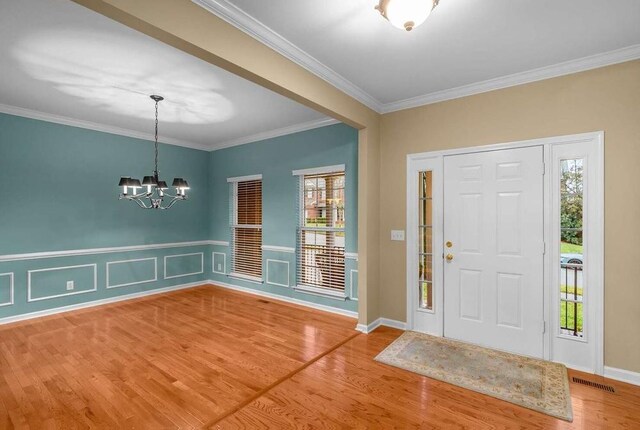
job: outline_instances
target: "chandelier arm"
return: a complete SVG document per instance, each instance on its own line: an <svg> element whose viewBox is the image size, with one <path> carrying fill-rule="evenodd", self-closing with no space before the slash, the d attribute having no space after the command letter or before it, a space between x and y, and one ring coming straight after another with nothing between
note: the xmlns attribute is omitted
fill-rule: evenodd
<svg viewBox="0 0 640 430"><path fill-rule="evenodd" d="M168 205L164 207L160 206L159 208L163 210L166 210L171 208L177 201L182 200L181 198L174 197L169 203Z"/></svg>
<svg viewBox="0 0 640 430"><path fill-rule="evenodd" d="M130 199L132 200L140 206L141 208L146 209L150 209L153 207L151 206L147 206L144 202L143 200L136 198L134 199Z"/></svg>

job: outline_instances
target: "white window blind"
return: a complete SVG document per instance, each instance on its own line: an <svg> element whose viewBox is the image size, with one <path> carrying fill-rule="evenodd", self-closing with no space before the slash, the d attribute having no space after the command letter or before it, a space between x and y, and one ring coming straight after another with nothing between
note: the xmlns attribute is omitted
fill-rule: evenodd
<svg viewBox="0 0 640 430"><path fill-rule="evenodd" d="M262 179L254 179L244 180L240 178L236 180L230 180L231 222L231 236L230 240L232 247L231 259L232 275L258 281L262 281Z"/></svg>
<svg viewBox="0 0 640 430"><path fill-rule="evenodd" d="M299 224L297 247L297 283L299 288L339 296L344 296L345 278L345 174L343 170L339 172L303 174L299 176L299 206L298 210Z"/></svg>

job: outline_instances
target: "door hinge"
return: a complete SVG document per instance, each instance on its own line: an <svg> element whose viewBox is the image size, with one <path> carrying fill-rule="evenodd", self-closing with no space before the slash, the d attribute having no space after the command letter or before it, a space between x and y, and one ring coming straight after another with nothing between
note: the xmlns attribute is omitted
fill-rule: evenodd
<svg viewBox="0 0 640 430"><path fill-rule="evenodd" d="M543 241L542 250L543 255L547 254L546 253L546 242Z"/></svg>
<svg viewBox="0 0 640 430"><path fill-rule="evenodd" d="M542 164L542 174L543 176L546 175L546 164L544 161Z"/></svg>
<svg viewBox="0 0 640 430"><path fill-rule="evenodd" d="M542 321L542 332L543 334L546 333L546 321Z"/></svg>

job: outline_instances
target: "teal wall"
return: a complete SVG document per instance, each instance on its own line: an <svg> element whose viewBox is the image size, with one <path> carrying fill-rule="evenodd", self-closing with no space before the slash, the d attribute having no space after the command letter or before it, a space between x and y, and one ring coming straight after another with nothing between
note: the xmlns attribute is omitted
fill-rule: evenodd
<svg viewBox="0 0 640 430"><path fill-rule="evenodd" d="M3 261L2 255L200 241L209 239L208 152L162 144L159 151L161 176L170 181L174 176L187 177L192 188L188 202L179 202L169 211L142 210L132 202L118 201L118 181L121 176L136 176L140 178L153 170L153 146L152 142L4 114L0 114L0 183L4 184L0 189L0 318L143 292L150 290L206 280L210 269L210 245L84 255L80 256ZM174 258L170 255L202 253L192 256ZM73 290L66 290L67 280L75 283ZM109 272L109 284L122 286L107 288L107 267ZM165 255L168 275L165 280ZM13 305L10 299L13 285Z"/></svg>
<svg viewBox="0 0 640 430"><path fill-rule="evenodd" d="M118 181L121 176L143 177L152 171L153 142L9 115L0 114L0 212L0 319L124 296L142 294L158 289L212 280L349 310L356 311L357 263L355 259L347 260L347 292L354 291L350 300L341 301L295 292L295 254L264 251L264 285L240 282L228 277L229 247L208 244L209 239L227 241L229 237L228 177L262 172L264 192L264 245L295 247L297 187L291 170L337 164L347 164L347 251L356 253L357 247L357 131L341 124L209 153L170 145L160 144L160 174L168 183L174 176L187 177L191 186L188 202L179 202L169 211L143 210L132 202L118 201ZM15 256L10 255L160 244L152 249L128 250L119 249L61 257ZM73 290L67 290L68 281L74 282ZM189 245L184 242L204 242Z"/></svg>
<svg viewBox="0 0 640 430"><path fill-rule="evenodd" d="M261 174L263 179L263 245L292 248L296 246L298 182L291 172L295 170L341 164L346 165L346 252L357 253L357 163L358 131L342 123L329 126L212 152L210 158L211 236L213 240L229 242L230 237L229 202L229 185L225 179L232 177ZM264 250L263 255L263 284L258 284L227 277L230 270L230 247L217 245L214 250L220 263L215 263L213 269L217 272L212 275L213 280L325 305L357 311L357 260L347 258L345 279L348 301L312 295L295 290L296 260L294 253ZM226 260L226 267L219 271L217 266Z"/></svg>
<svg viewBox="0 0 640 430"><path fill-rule="evenodd" d="M0 197L0 255L7 254L204 240L208 238L208 152L162 144L159 151L161 177L168 182L177 176L187 178L192 188L188 203L179 202L169 211L144 211L132 202L118 201L118 181L121 176L132 176L140 178L153 172L153 144L147 141L30 119L0 114Z"/></svg>

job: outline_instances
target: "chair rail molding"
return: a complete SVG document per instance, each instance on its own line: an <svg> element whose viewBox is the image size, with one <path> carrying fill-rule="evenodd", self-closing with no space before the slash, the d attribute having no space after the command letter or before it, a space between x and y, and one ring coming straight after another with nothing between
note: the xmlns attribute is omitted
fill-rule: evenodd
<svg viewBox="0 0 640 430"><path fill-rule="evenodd" d="M48 258L69 257L87 255L126 252L185 247L213 245L219 245L228 246L228 242L224 242L207 240L199 241L156 244L125 246L116 247L94 248L70 250L38 252L17 254L12 254L0 255L0 263L14 261L43 259Z"/></svg>
<svg viewBox="0 0 640 430"><path fill-rule="evenodd" d="M264 245L262 247L263 252L264 251L280 252L287 253L295 253L295 248L291 247L280 246Z"/></svg>

